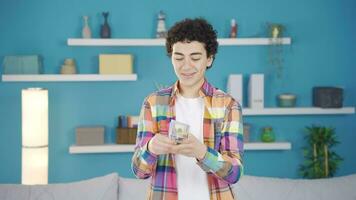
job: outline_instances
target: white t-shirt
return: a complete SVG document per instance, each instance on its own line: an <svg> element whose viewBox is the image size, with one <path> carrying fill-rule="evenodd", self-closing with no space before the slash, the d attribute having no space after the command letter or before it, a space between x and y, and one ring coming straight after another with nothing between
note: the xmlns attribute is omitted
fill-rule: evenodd
<svg viewBox="0 0 356 200"><path fill-rule="evenodd" d="M201 169L196 163L197 162L195 158L177 154L175 157L176 164L178 197L179 200L188 200L192 199L197 200L206 200L210 199L206 172ZM204 100L202 97L194 98L186 98L179 95L178 96L175 103L176 121L188 124L189 126L189 132L191 133L203 143L203 122L204 104Z"/></svg>

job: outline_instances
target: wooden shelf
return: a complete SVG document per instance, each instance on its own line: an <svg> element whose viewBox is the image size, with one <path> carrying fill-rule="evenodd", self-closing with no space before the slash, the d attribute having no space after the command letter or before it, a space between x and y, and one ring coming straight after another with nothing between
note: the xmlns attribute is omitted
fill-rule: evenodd
<svg viewBox="0 0 356 200"><path fill-rule="evenodd" d="M71 75L51 74L40 74L38 75L2 75L2 81L5 82L68 82L89 81L133 81L137 80L137 74L117 75L111 75L89 74L75 74Z"/></svg>
<svg viewBox="0 0 356 200"><path fill-rule="evenodd" d="M271 115L330 115L351 114L355 114L355 107L332 108L327 108L309 107L297 107L293 108L271 108L257 109L243 108L243 115L246 116Z"/></svg>
<svg viewBox="0 0 356 200"><path fill-rule="evenodd" d="M71 145L69 149L69 153L73 154L94 153L118 153L133 152L134 150L135 145L112 144L106 144L104 145L99 145L83 146ZM291 143L287 142L261 143L263 142L253 142L251 143L245 143L244 145L244 149L247 150L290 150L291 148Z"/></svg>
<svg viewBox="0 0 356 200"><path fill-rule="evenodd" d="M110 39L102 39L96 38L90 39L74 38L70 38L66 41L68 46L165 46L165 39L114 39L116 38ZM291 45L291 38L287 37L288 38L271 39L273 38L232 38L218 38L219 45L224 46L229 46L252 45L269 45L276 44Z"/></svg>

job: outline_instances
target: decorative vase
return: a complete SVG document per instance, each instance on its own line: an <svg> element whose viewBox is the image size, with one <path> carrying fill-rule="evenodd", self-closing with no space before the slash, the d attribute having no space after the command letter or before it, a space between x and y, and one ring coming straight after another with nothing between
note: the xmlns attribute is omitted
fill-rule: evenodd
<svg viewBox="0 0 356 200"><path fill-rule="evenodd" d="M157 21L156 38L166 38L167 36L167 32L165 24L165 18L166 16L164 12L162 11L160 11L158 15Z"/></svg>
<svg viewBox="0 0 356 200"><path fill-rule="evenodd" d="M275 135L272 129L272 127L267 126L269 127L264 127L262 131L261 138L262 142L274 142L275 140Z"/></svg>
<svg viewBox="0 0 356 200"><path fill-rule="evenodd" d="M101 25L101 30L100 34L101 38L111 38L111 32L110 27L108 23L108 19L107 21L109 13L110 12L103 12L102 14L104 18L104 23L105 24Z"/></svg>
<svg viewBox="0 0 356 200"><path fill-rule="evenodd" d="M62 65L60 73L63 74L76 74L77 72L75 62L75 60L71 58L67 58L66 60L65 58L64 65Z"/></svg>
<svg viewBox="0 0 356 200"><path fill-rule="evenodd" d="M229 37L232 38L236 38L237 36L237 24L235 19L232 19L231 22L230 33Z"/></svg>
<svg viewBox="0 0 356 200"><path fill-rule="evenodd" d="M83 16L84 24L84 26L82 30L82 38L91 38L91 32L88 21L89 19L89 17L87 16Z"/></svg>

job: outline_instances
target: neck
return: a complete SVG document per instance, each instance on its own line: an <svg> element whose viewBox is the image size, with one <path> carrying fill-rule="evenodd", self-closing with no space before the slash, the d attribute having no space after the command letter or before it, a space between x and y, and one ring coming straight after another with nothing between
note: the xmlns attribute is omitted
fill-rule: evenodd
<svg viewBox="0 0 356 200"><path fill-rule="evenodd" d="M180 84L179 85L179 91L182 96L188 98L194 98L199 97L199 92L204 82L204 79L202 79L202 81L198 84L196 84L192 86L187 86Z"/></svg>

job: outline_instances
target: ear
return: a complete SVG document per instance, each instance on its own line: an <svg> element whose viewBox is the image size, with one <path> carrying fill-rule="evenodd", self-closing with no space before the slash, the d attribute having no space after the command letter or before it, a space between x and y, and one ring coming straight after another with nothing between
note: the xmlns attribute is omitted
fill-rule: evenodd
<svg viewBox="0 0 356 200"><path fill-rule="evenodd" d="M209 68L211 66L214 59L213 55L212 55L208 57L207 62L207 67Z"/></svg>

